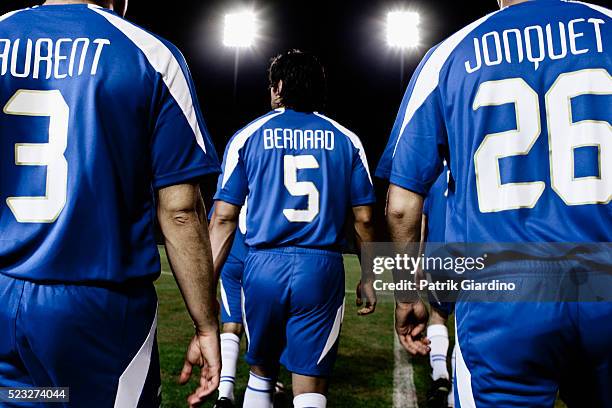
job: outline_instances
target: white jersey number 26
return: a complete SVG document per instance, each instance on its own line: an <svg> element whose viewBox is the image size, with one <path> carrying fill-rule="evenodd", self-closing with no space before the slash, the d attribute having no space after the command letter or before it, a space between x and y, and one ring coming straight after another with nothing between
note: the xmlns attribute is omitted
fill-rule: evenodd
<svg viewBox="0 0 612 408"><path fill-rule="evenodd" d="M33 197L9 197L6 201L16 220L21 223L52 223L58 218L66 203L67 194L68 164L64 155L67 147L69 112L69 107L59 90L38 91L34 90L18 90L6 104L3 110L5 114L11 115L49 117L49 128L48 143L19 143L15 145L15 166L46 166L47 170L46 177L45 195Z"/></svg>
<svg viewBox="0 0 612 408"><path fill-rule="evenodd" d="M591 120L575 122L572 117L571 99L581 95L612 95L612 78L605 69L588 69L560 75L546 95L546 106L550 159L551 187L567 205L606 204L612 199L612 128L608 122ZM538 94L521 78L485 82L480 87L474 101L473 110L486 106L493 106L511 103L515 105L517 129L505 132L486 135L474 156L479 206L481 212L486 213L522 208L533 208L544 191L545 183L541 181L502 184L498 159L520 155L527 155L542 132ZM597 147L599 152L599 177L574 177L574 149L586 146Z"/></svg>

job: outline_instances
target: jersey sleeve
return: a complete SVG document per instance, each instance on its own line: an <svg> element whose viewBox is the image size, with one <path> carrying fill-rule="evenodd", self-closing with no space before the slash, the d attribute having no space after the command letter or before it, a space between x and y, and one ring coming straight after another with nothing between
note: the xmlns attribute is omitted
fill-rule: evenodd
<svg viewBox="0 0 612 408"><path fill-rule="evenodd" d="M363 146L355 147L352 170L351 183L351 204L353 207L358 206L367 205L375 203L375 195L371 177L369 173L368 164Z"/></svg>
<svg viewBox="0 0 612 408"><path fill-rule="evenodd" d="M389 179L390 183L415 192L419 194L426 195L442 170L443 166L443 161L446 155L447 147L446 135L443 118L439 104L437 92L434 92L415 114L400 135L395 146L392 161L391 171Z"/></svg>
<svg viewBox="0 0 612 408"><path fill-rule="evenodd" d="M243 206L248 194L248 181L246 173L245 164L242 156L244 147L239 145L235 135L226 148L222 166L222 172L219 177L216 193L213 200L219 200L239 206Z"/></svg>
<svg viewBox="0 0 612 408"><path fill-rule="evenodd" d="M192 78L183 56L175 47L166 43L166 45L171 52L166 72L157 73L157 85L156 100L154 104L154 113L153 133L151 146L153 181L153 187L158 188L178 184L220 171L217 155L212 143L199 106Z"/></svg>
<svg viewBox="0 0 612 408"><path fill-rule="evenodd" d="M403 117L402 112L406 111L409 100L414 90L417 78L426 62L435 48L432 48L425 56L416 69L412 78L403 97L400 105L399 112L396 118L389 136L389 139L385 149L376 169L375 176L385 180L389 180L391 172L393 155L397 141L399 137L403 122Z"/></svg>
<svg viewBox="0 0 612 408"><path fill-rule="evenodd" d="M447 150L447 143L446 130L438 85L431 88L431 75L436 75L439 71L432 74L428 62L432 52L430 51L415 73L405 95L386 149L377 171L378 176L387 179L393 184L420 194L426 195L442 170L443 163Z"/></svg>

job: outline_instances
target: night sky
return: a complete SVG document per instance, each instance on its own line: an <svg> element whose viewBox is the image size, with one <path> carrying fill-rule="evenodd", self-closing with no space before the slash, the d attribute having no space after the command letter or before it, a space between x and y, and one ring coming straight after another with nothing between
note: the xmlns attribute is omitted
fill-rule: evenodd
<svg viewBox="0 0 612 408"><path fill-rule="evenodd" d="M359 0L341 1L298 0L245 2L225 1L179 0L172 2L131 0L126 18L174 42L186 56L196 84L205 119L218 151L222 154L225 144L235 131L269 110L269 94L266 70L270 57L290 48L298 48L312 52L319 56L327 69L329 84L328 104L325 113L357 133L364 143L372 171L377 164L392 126L406 85L415 67L428 49L471 22L497 8L496 0L462 1L445 0L395 1ZM262 24L261 37L255 48L240 51L236 96L234 99L234 73L235 51L222 46L222 26L224 14L244 7L254 8ZM387 11L399 9L415 10L421 14L422 40L420 49L402 54L387 47L384 28ZM1 12L24 7L35 2L2 0ZM379 184L378 194L384 202L385 186ZM605 6L606 0L592 1Z"/></svg>

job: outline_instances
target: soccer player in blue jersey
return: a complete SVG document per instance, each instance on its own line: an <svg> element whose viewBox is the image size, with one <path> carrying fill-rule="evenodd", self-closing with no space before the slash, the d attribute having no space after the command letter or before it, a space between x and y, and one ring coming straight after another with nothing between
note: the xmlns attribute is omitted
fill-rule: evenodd
<svg viewBox="0 0 612 408"><path fill-rule="evenodd" d="M612 36L611 10L585 3L554 0L503 0L502 10L483 17L450 37L427 54L410 83L396 122L397 136L391 138L378 173L389 178L388 219L394 242L419 242L423 199L442 169L443 159L448 161L453 182L448 197L449 214L445 234L445 242L612 242L611 200L612 196L612 135L610 106L612 55L609 49ZM460 407L553 406L558 390L570 406L612 407L612 325L603 323L612 319L610 303L456 303L457 336L456 403ZM399 303L396 309L398 338L411 354L426 354L430 347L421 339L428 314L422 302ZM561 266L553 261L540 260L536 267L551 271Z"/></svg>
<svg viewBox="0 0 612 408"><path fill-rule="evenodd" d="M242 280L245 260L248 252L248 248L245 243L247 203L240 210L238 224L230 251L221 271L219 280L221 299L221 349L222 367L219 388L218 399L215 404L215 408L230 408L234 406L234 390L236 379L236 372L240 349L240 343L244 330L242 322ZM214 212L214 205L211 214L212 219Z"/></svg>
<svg viewBox="0 0 612 408"><path fill-rule="evenodd" d="M240 207L248 196L246 244L251 248L246 259L243 281L244 299L244 324L249 344L246 359L252 368L243 405L253 408L271 407L274 383L280 361L292 374L295 407L325 407L328 381L337 353L338 341L344 310L343 227L352 208L358 242L371 242L373 235L371 220L374 195L365 152L358 137L340 124L316 111L322 107L325 93L325 76L322 66L314 56L298 51L289 51L273 59L269 70L272 111L256 120L234 135L226 150L216 197L216 210L211 222L211 239L216 271L224 261L230 248ZM375 299L371 295L369 312L374 311Z"/></svg>
<svg viewBox="0 0 612 408"><path fill-rule="evenodd" d="M0 387L70 387L70 407L159 407L161 390L156 338L157 302L153 281L160 275L160 261L154 236L154 219L156 215L163 232L169 261L195 326L195 334L189 346L180 382L187 383L194 365L202 367L198 389L188 398L191 406L218 388L220 359L211 252L204 207L196 179L220 169L202 117L185 59L173 45L123 19L126 1L54 1L29 9L15 11L0 17L0 274Z"/></svg>
<svg viewBox="0 0 612 408"><path fill-rule="evenodd" d="M454 407L454 401L452 389L452 377L449 373L447 364L449 345L449 336L447 326L448 320L454 309L454 303L432 299L431 306L431 314L427 328L426 338L429 342L430 351L429 356L433 382L427 396L427 404L429 408L442 407ZM427 254L427 242L438 244L443 243L445 239L446 219L449 173L446 166L431 188L424 202L422 224L422 234L421 241ZM455 362L455 352L453 348L451 359L452 372L454 372Z"/></svg>

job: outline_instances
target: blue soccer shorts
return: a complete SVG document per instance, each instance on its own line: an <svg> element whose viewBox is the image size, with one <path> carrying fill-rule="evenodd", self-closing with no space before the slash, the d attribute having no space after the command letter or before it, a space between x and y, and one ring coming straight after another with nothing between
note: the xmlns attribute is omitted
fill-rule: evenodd
<svg viewBox="0 0 612 408"><path fill-rule="evenodd" d="M157 298L152 283L123 287L108 288L59 284L40 284L14 279L0 274L0 387L69 387L69 403L51 405L69 407L107 408L158 407L161 399L161 384L156 340ZM20 403L13 405L4 402L0 406L21 408L40 405Z"/></svg>
<svg viewBox="0 0 612 408"><path fill-rule="evenodd" d="M228 323L235 323L242 324L242 307L241 303L242 291L242 278L244 270L244 263L237 259L229 257L222 268L220 280L221 306L221 321L223 324Z"/></svg>
<svg viewBox="0 0 612 408"><path fill-rule="evenodd" d="M612 303L516 303L496 303L458 302L456 306L457 344L455 387L456 407L466 408L511 407L553 407L558 392L569 407L612 407Z"/></svg>
<svg viewBox="0 0 612 408"><path fill-rule="evenodd" d="M345 288L343 259L340 253L322 250L291 247L260 250L252 249L246 259L243 283L244 297L245 330L248 338L248 348L246 359L249 364L274 369L280 363L293 373L308 376L326 377L330 375L337 356L338 341L343 317Z"/></svg>

